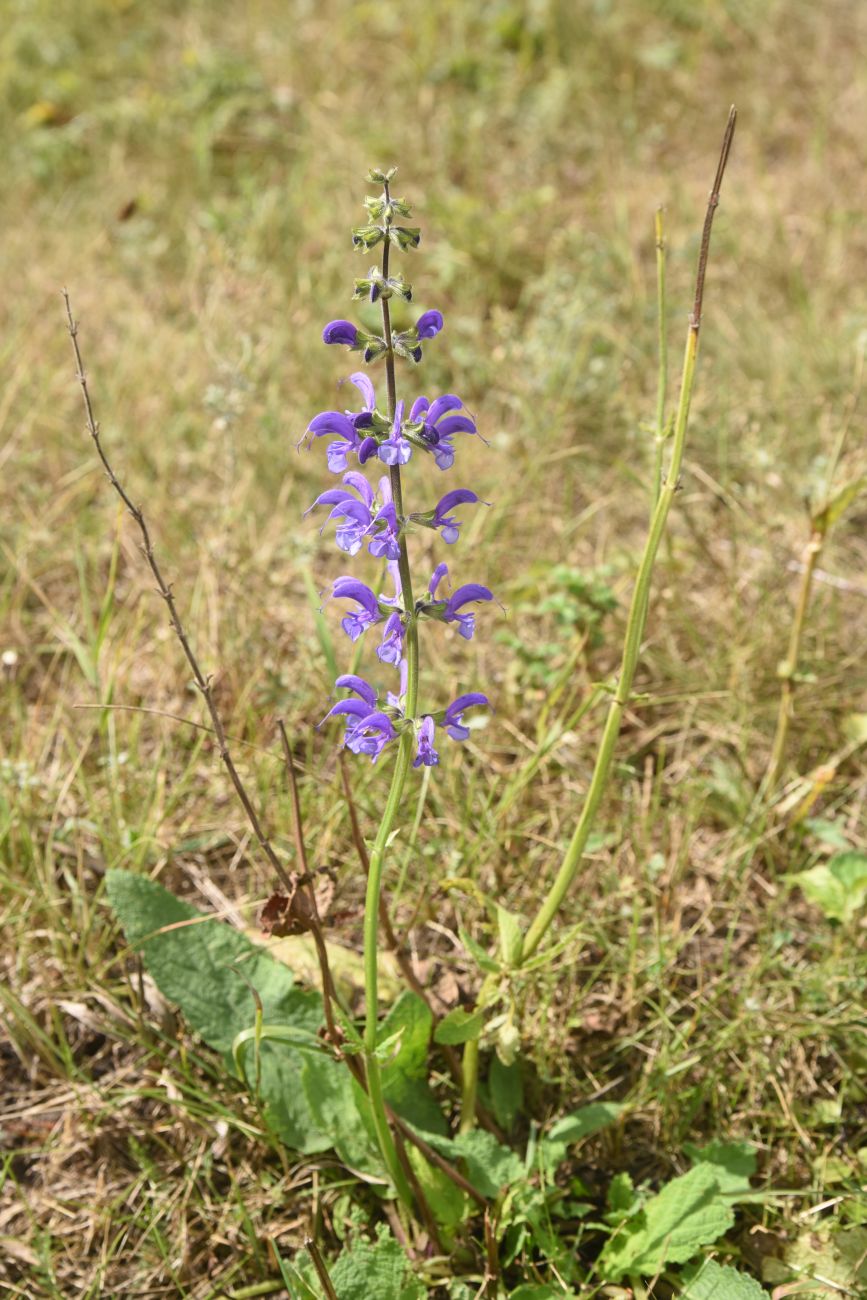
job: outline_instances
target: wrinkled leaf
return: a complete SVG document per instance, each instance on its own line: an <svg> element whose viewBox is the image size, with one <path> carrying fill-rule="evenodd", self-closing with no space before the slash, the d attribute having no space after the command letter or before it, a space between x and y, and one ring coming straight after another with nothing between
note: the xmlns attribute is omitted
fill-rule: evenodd
<svg viewBox="0 0 867 1300"><path fill-rule="evenodd" d="M236 1037L255 1024L255 1004L249 985L257 990L266 1024L289 1026L305 1037L316 1033L322 1022L321 997L315 992L296 988L292 973L230 925L206 916L147 877L113 869L105 875L108 898L130 945L140 952L146 966L163 995L179 1006L186 1020L208 1045L223 1054L231 1066L231 1049ZM308 1154L328 1149L332 1141L317 1123L300 1084L307 1054L302 1054L281 1043L262 1042L259 1059L260 1095L266 1125L290 1147ZM248 1085L254 1090L256 1071L253 1051L247 1050L245 1064ZM318 1063L322 1069L340 1067L323 1057Z"/></svg>
<svg viewBox="0 0 867 1300"><path fill-rule="evenodd" d="M628 1274L653 1275L666 1264L687 1262L705 1245L713 1243L734 1225L734 1215L731 1204L720 1196L717 1167L703 1161L685 1174L674 1179L645 1204L640 1213L624 1221L605 1245L601 1258L605 1273L615 1281Z"/></svg>
<svg viewBox="0 0 867 1300"><path fill-rule="evenodd" d="M730 1266L718 1264L715 1260L705 1260L696 1271L691 1271L684 1289L681 1293L681 1300L768 1300L768 1294L758 1282L748 1275Z"/></svg>

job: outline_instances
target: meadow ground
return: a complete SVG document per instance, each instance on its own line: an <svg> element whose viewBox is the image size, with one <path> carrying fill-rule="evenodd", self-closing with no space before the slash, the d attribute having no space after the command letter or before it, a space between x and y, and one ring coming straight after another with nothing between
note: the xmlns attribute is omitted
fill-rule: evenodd
<svg viewBox="0 0 867 1300"><path fill-rule="evenodd" d="M314 732L330 694L329 670L309 598L342 568L303 511L323 484L324 455L294 450L310 416L334 403L344 363L318 341L322 323L347 312L350 277L367 269L348 246L370 164L396 164L425 236L411 268L419 305L443 310L447 328L425 359L423 390L460 391L490 443L468 445L462 469L492 508L473 515L462 562L504 602L472 644L438 641L442 694L486 683L497 714L410 796L418 831L397 843L388 876L396 925L408 925L429 979L467 981L457 925L486 938L486 915L470 888L442 894L442 879L461 876L527 917L569 836L590 769L602 705L578 709L614 670L650 495L656 368L654 209L667 206L671 367L675 380L708 182L729 103L739 105L739 130L716 228L690 445L656 584L638 686L595 839L560 922L582 924L574 946L528 992L521 1025L528 1086L537 1118L600 1094L630 1101L628 1124L584 1150L582 1177L596 1187L622 1169L656 1184L683 1167L684 1144L740 1137L757 1145L766 1200L741 1213L728 1253L771 1282L766 1260L800 1249L801 1280L834 1272L833 1236L867 1224L863 913L834 924L788 878L842 848L866 849L867 507L856 500L829 539L814 587L784 778L775 809L743 830L771 749L783 657L809 528L804 501L848 420L843 475L865 467L858 363L867 342L864 123L867 118L867 9L856 0L707 0L384 3L171 0L6 0L1 41L0 366L0 872L3 932L0 1289L12 1296L229 1295L242 1284L278 1293L271 1242L290 1255L315 1211L326 1243L342 1212L335 1168L278 1150L211 1056L147 993L104 902L103 873L114 865L145 871L196 902L253 923L270 883L205 732L168 717L203 718L136 545L84 434L59 289L70 288L106 442L132 493L147 507L163 560L234 735L250 742L243 762L279 841L290 838L274 723L283 716L303 758L302 801L317 860L337 867L346 941L357 942L360 894L331 734ZM359 763L352 772L364 825L374 827L384 774ZM858 1296L857 1261L813 1293Z"/></svg>

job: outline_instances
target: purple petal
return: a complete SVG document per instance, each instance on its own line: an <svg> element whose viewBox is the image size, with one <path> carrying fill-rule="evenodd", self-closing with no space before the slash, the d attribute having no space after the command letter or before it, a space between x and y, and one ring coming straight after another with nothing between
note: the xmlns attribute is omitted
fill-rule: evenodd
<svg viewBox="0 0 867 1300"><path fill-rule="evenodd" d="M339 344L354 347L356 343L358 332L357 327L347 320L335 320L326 325L322 333L323 342L327 344Z"/></svg>
<svg viewBox="0 0 867 1300"><path fill-rule="evenodd" d="M448 567L445 563L441 562L436 567L432 574L428 589L429 593L432 598L436 598L436 590L439 584L448 573Z"/></svg>
<svg viewBox="0 0 867 1300"><path fill-rule="evenodd" d="M356 372L350 376L350 382L353 383L360 392L365 402L365 410L369 412L374 410L375 406L375 391L372 382L366 373L362 372Z"/></svg>
<svg viewBox="0 0 867 1300"><path fill-rule="evenodd" d="M367 437L362 440L358 448L358 457L359 463L363 465L376 453L378 444L375 438L371 437Z"/></svg>
<svg viewBox="0 0 867 1300"><path fill-rule="evenodd" d="M456 590L448 600L446 612L447 616L454 614L457 610L467 603L474 601L489 601L493 599L493 594L489 589L479 584L465 584Z"/></svg>
<svg viewBox="0 0 867 1300"><path fill-rule="evenodd" d="M436 424L441 417L449 411L460 409L463 405L462 401L457 395L451 394L445 394L435 399L430 406L427 418L427 423Z"/></svg>
<svg viewBox="0 0 867 1300"><path fill-rule="evenodd" d="M429 400L424 396L420 396L414 402L411 408L409 417L411 421L419 421L427 411L430 406Z"/></svg>
<svg viewBox="0 0 867 1300"><path fill-rule="evenodd" d="M416 322L416 327L419 339L428 339L433 337L441 331L444 323L442 314L436 310L429 310L421 315Z"/></svg>
<svg viewBox="0 0 867 1300"><path fill-rule="evenodd" d="M348 471L344 476L343 481L357 492L362 501L369 507L372 503L374 498L373 490L365 476L355 471Z"/></svg>
<svg viewBox="0 0 867 1300"><path fill-rule="evenodd" d="M360 700L347 699L339 702L332 707L325 716L323 722L333 716L347 716L366 717L370 711L370 706L367 702Z"/></svg>
<svg viewBox="0 0 867 1300"><path fill-rule="evenodd" d="M476 425L472 420L465 416L452 415L445 418L438 422L437 426L437 430L441 436L446 437L458 432L476 433Z"/></svg>
<svg viewBox="0 0 867 1300"><path fill-rule="evenodd" d="M452 508L465 503L474 503L479 501L478 495L468 489L454 489L447 493L439 500L434 512L434 524L439 523L448 513Z"/></svg>
<svg viewBox="0 0 867 1300"><path fill-rule="evenodd" d="M380 615L377 597L371 589L360 581L347 577L343 577L336 580L333 587L333 596L341 599L345 598L357 601L373 618L378 619Z"/></svg>
<svg viewBox="0 0 867 1300"><path fill-rule="evenodd" d="M345 414L335 411L325 411L315 416L308 426L308 431L318 437L324 434L333 433L345 438L352 443L356 441L355 427Z"/></svg>
<svg viewBox="0 0 867 1300"><path fill-rule="evenodd" d="M336 679L335 684L336 688L343 688L352 690L364 700L373 708L375 708L377 699L376 691L365 679L353 674L343 674Z"/></svg>

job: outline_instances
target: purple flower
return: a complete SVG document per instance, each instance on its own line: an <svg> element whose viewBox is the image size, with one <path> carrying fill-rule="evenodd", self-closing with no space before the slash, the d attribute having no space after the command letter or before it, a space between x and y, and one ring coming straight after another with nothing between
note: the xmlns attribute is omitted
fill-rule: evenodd
<svg viewBox="0 0 867 1300"><path fill-rule="evenodd" d="M322 334L323 342L328 345L338 344L353 348L357 345L358 333L357 327L347 320L336 320L330 322L324 329Z"/></svg>
<svg viewBox="0 0 867 1300"><path fill-rule="evenodd" d="M459 635L468 640L473 638L475 624L475 612L463 613L458 612L463 606L471 602L486 601L492 600L493 596L490 590L479 584L467 584L457 589L447 601L442 617L444 622L457 624Z"/></svg>
<svg viewBox="0 0 867 1300"><path fill-rule="evenodd" d="M406 464L410 460L412 453L412 447L408 440L402 436L402 427L404 408L404 401L399 401L396 406L391 435L379 445L377 454L382 462L389 466Z"/></svg>
<svg viewBox="0 0 867 1300"><path fill-rule="evenodd" d="M339 520L336 531L336 541L339 548L350 555L356 555L366 537L370 537L368 549L375 557L396 560L399 555L399 528L395 509L391 499L390 482L385 476L379 480L379 491L384 504L374 513L376 498L366 478L356 471L347 471L342 480L358 495L344 489L334 488L320 494L305 514L322 504L334 506L326 521Z"/></svg>
<svg viewBox="0 0 867 1300"><path fill-rule="evenodd" d="M385 623L382 641L376 652L378 658L383 662L398 666L402 663L403 653L403 644L405 631L402 614L395 612L390 614Z"/></svg>
<svg viewBox="0 0 867 1300"><path fill-rule="evenodd" d="M439 755L434 747L435 731L434 719L429 714L423 718L416 737L417 745L417 752L412 767L417 768L422 765L427 766L434 766L439 764Z"/></svg>
<svg viewBox="0 0 867 1300"><path fill-rule="evenodd" d="M357 452L362 463L361 448L364 444L359 435L359 430L369 427L372 421L372 414L375 409L375 394L373 386L367 375L362 372L357 372L350 376L350 380L360 391L365 403L362 411L357 413L349 412L328 411L318 414L309 424L307 432L319 437L328 434L336 434L339 440L330 444L327 449L327 458L329 469L337 474L347 470L347 458L350 453ZM375 449L375 439L365 439L373 444Z"/></svg>
<svg viewBox="0 0 867 1300"><path fill-rule="evenodd" d="M470 731L462 722L462 713L469 708L479 706L491 707L488 698L480 692L471 692L457 697L446 709L441 724L451 738L457 741L464 741L469 737Z"/></svg>
<svg viewBox="0 0 867 1300"><path fill-rule="evenodd" d="M320 505L329 505L333 507L326 521L338 520L336 531L336 543L339 548L350 555L355 555L361 547L364 538L371 526L373 517L371 511L374 500L374 494L366 478L356 471L347 471L342 479L357 495L345 489L333 488L319 495L305 513L305 515Z"/></svg>
<svg viewBox="0 0 867 1300"><path fill-rule="evenodd" d="M435 508L431 521L431 527L441 529L443 541L450 545L458 540L459 534L460 522L448 514L451 509L462 504L479 502L479 497L469 489L455 489L444 495Z"/></svg>
<svg viewBox="0 0 867 1300"><path fill-rule="evenodd" d="M431 339L443 329L444 322L442 314L436 310L430 310L423 313L416 322L416 329L419 340Z"/></svg>
<svg viewBox="0 0 867 1300"><path fill-rule="evenodd" d="M369 756L374 764L387 744L397 736L394 726L386 714L381 712L373 712L358 721L356 725L347 729L344 743L352 752Z"/></svg>
<svg viewBox="0 0 867 1300"><path fill-rule="evenodd" d="M359 607L356 611L352 611L342 619L341 626L352 641L357 640L367 628L383 621L386 617L381 610L378 598L367 585L345 575L335 581L332 594L334 598L354 600Z"/></svg>
<svg viewBox="0 0 867 1300"><path fill-rule="evenodd" d="M475 423L466 415L460 416L449 413L460 409L463 405L461 399L453 394L445 394L431 402L424 396L417 398L410 411L410 421L421 423L420 436L432 452L437 466L442 470L449 469L453 465L455 453L452 443L454 433L463 432L473 434L477 432Z"/></svg>

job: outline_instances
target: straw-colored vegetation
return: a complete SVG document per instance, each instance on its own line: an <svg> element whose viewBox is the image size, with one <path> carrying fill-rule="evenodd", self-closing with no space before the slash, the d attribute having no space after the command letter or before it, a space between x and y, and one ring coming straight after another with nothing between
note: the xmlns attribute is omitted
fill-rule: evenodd
<svg viewBox="0 0 867 1300"><path fill-rule="evenodd" d="M656 366L654 210L666 205L671 359L679 358L707 189L729 103L740 115L708 280L694 416L669 538L661 553L641 667L596 834L559 924L581 924L573 944L529 986L520 1024L528 1114L540 1119L599 1095L631 1103L625 1122L582 1147L577 1173L594 1196L621 1170L656 1186L685 1167L684 1145L745 1138L758 1148L761 1198L740 1210L727 1255L770 1285L820 1276L817 1294L857 1296L867 1163L864 917L856 891L842 911L791 881L843 849L867 850L867 556L865 499L851 493L813 571L777 782L767 784L781 685L815 501L842 428L849 426L834 480L842 488L866 468L859 368L867 340L864 123L867 118L867 10L856 0L707 0L367 3L8 0L0 40L3 178L0 194L0 873L3 935L0 1285L15 1297L263 1295L313 1221L327 1250L343 1232L354 1186L329 1159L297 1159L264 1134L255 1109L142 976L104 902L105 870L131 867L252 930L272 882L226 781L128 520L101 473L83 426L59 290L72 294L107 447L133 498L146 505L158 548L250 780L278 843L292 844L275 719L284 717L301 761L301 800L315 862L337 871L341 943L359 949L363 891L330 732L317 733L332 681L314 599L342 563L301 513L322 486L324 451L295 452L310 415L333 404L344 363L318 341L322 323L347 311L348 243L370 164L395 164L425 233L411 270L420 307L442 309L447 329L426 356L420 391L460 391L489 441L466 446L463 468L492 508L473 514L459 562L492 587L508 612L487 615L489 636L448 648L438 666L445 698L484 682L497 714L429 778L412 774L410 807L386 872L395 928L410 926L419 975L453 1001L476 977L455 932L489 939L482 890L529 920L567 845L586 786L622 628L653 491ZM366 834L372 839L385 776L359 759L350 769Z"/></svg>

